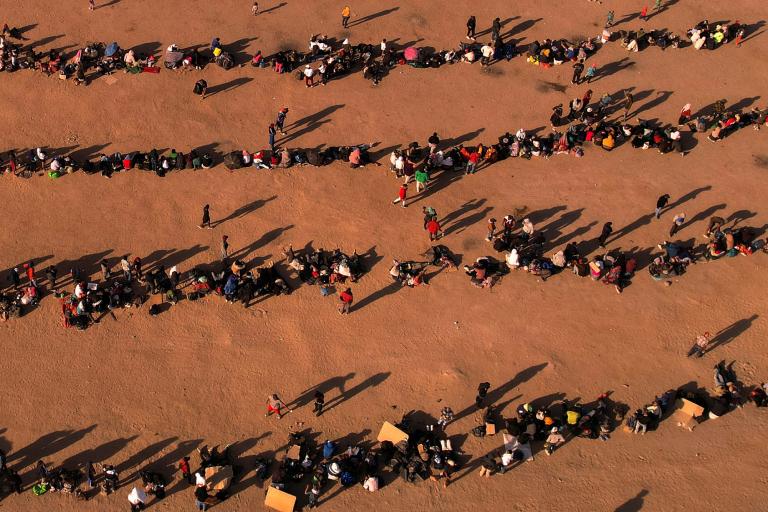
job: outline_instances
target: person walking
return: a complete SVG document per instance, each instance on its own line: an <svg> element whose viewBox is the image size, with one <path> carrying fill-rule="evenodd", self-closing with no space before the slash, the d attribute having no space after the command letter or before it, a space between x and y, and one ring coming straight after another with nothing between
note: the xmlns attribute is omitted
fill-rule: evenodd
<svg viewBox="0 0 768 512"><path fill-rule="evenodd" d="M406 206L407 189L408 187L406 183L403 183L400 187L397 197L393 200L393 204L397 204L399 202L404 209Z"/></svg>
<svg viewBox="0 0 768 512"><path fill-rule="evenodd" d="M488 392L491 386L489 382L483 382L478 385L476 398L475 400L477 409L483 409L485 406L485 401L487 397Z"/></svg>
<svg viewBox="0 0 768 512"><path fill-rule="evenodd" d="M466 38L475 41L476 25L476 19L474 15L471 15L468 19L466 23L467 31Z"/></svg>
<svg viewBox="0 0 768 512"><path fill-rule="evenodd" d="M580 60L573 65L572 84L577 85L581 83L581 74L584 69L584 63Z"/></svg>
<svg viewBox="0 0 768 512"><path fill-rule="evenodd" d="M341 305L339 310L340 314L350 314L351 306L353 302L353 296L352 292L350 288L346 288L343 292L340 293L340 299Z"/></svg>
<svg viewBox="0 0 768 512"><path fill-rule="evenodd" d="M662 210L666 207L668 203L670 198L670 194L664 194L657 199L655 213L655 218L658 220L660 217Z"/></svg>
<svg viewBox="0 0 768 512"><path fill-rule="evenodd" d="M324 397L324 393L322 393L319 389L314 392L314 406L313 411L316 417L318 417L322 414L325 401Z"/></svg>
<svg viewBox="0 0 768 512"><path fill-rule="evenodd" d="M606 222L603 227L600 235L598 239L598 244L600 248L605 248L605 244L607 240L613 232L612 226L612 222Z"/></svg>
<svg viewBox="0 0 768 512"><path fill-rule="evenodd" d="M272 152L276 151L275 150L275 144L276 128L274 124L275 123L271 123L268 128L269 140L269 144Z"/></svg>
<svg viewBox="0 0 768 512"><path fill-rule="evenodd" d="M284 107L278 112L275 123L276 129L283 135L287 135L284 131L284 125L289 109L286 107Z"/></svg>
<svg viewBox="0 0 768 512"><path fill-rule="evenodd" d="M221 249L221 256L222 260L226 260L228 257L228 251L229 245L228 238L227 234L222 236Z"/></svg>
<svg viewBox="0 0 768 512"><path fill-rule="evenodd" d="M342 17L342 25L345 29L349 28L348 26L349 20L351 16L351 9L349 5L345 5L343 8L341 13Z"/></svg>
<svg viewBox="0 0 768 512"><path fill-rule="evenodd" d="M681 212L676 215L673 220L673 223L670 229L669 236L671 238L681 229L685 222L686 214Z"/></svg>
<svg viewBox="0 0 768 512"><path fill-rule="evenodd" d="M609 10L607 14L606 22L605 27L608 28L612 27L614 23L614 20L615 14L613 10Z"/></svg>
<svg viewBox="0 0 768 512"><path fill-rule="evenodd" d="M627 121L630 111L633 105L634 99L633 95L630 93L626 93L625 97L623 120L625 122Z"/></svg>
<svg viewBox="0 0 768 512"><path fill-rule="evenodd" d="M281 419L283 415L292 412L292 410L288 408L286 404L281 400L277 394L271 394L266 401L267 411L264 417L267 417L274 413L277 415L278 419ZM285 414L282 409L286 409L287 411Z"/></svg>
<svg viewBox="0 0 768 512"><path fill-rule="evenodd" d="M202 221L198 227L201 229L203 228L212 229L211 224L210 211L209 213L210 206L207 204L203 206Z"/></svg>

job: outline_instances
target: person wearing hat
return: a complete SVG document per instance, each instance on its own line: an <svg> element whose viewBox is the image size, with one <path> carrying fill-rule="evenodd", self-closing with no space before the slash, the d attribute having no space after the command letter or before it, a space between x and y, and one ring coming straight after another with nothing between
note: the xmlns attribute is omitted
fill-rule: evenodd
<svg viewBox="0 0 768 512"><path fill-rule="evenodd" d="M554 450L561 445L565 443L565 439L560 432L558 427L553 427L550 432L545 442L544 447L547 455L551 455Z"/></svg>
<svg viewBox="0 0 768 512"><path fill-rule="evenodd" d="M305 84L308 89L314 85L314 77L315 71L310 64L306 64L303 72L305 79Z"/></svg>

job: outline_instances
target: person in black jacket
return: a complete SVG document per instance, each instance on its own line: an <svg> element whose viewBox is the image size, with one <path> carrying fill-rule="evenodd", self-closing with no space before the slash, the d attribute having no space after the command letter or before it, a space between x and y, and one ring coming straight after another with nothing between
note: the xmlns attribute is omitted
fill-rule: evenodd
<svg viewBox="0 0 768 512"><path fill-rule="evenodd" d="M476 22L475 16L470 16L466 23L467 29L467 36L466 34L467 39L475 40Z"/></svg>

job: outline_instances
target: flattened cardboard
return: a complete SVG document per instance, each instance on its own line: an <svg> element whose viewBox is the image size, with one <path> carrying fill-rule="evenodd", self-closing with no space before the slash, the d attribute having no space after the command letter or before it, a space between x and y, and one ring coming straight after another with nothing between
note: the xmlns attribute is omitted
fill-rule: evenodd
<svg viewBox="0 0 768 512"><path fill-rule="evenodd" d="M402 441L408 441L408 435L404 432L396 427L392 424L388 422L384 422L380 431L377 438L378 442L389 441L396 445L397 444Z"/></svg>
<svg viewBox="0 0 768 512"><path fill-rule="evenodd" d="M272 508L281 512L293 512L296 500L295 496L270 486L267 492L264 504L268 507Z"/></svg>

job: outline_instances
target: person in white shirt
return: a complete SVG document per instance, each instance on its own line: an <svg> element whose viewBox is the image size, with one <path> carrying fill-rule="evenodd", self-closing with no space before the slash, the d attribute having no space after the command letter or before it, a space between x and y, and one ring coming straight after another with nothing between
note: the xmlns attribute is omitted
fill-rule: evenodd
<svg viewBox="0 0 768 512"><path fill-rule="evenodd" d="M386 51L387 47L387 41L386 39L382 39L380 46L381 52L383 53Z"/></svg>
<svg viewBox="0 0 768 512"><path fill-rule="evenodd" d="M482 56L481 63L482 66L486 66L490 65L491 59L493 58L494 50L490 45L486 44L481 47L481 52Z"/></svg>
<svg viewBox="0 0 768 512"><path fill-rule="evenodd" d="M305 84L308 89L314 85L314 78L315 70L310 66L312 65L306 64L303 72L305 79Z"/></svg>
<svg viewBox="0 0 768 512"><path fill-rule="evenodd" d="M379 485L378 476L372 475L365 479L363 486L366 491L373 492L378 491Z"/></svg>
<svg viewBox="0 0 768 512"><path fill-rule="evenodd" d="M512 450L506 450L501 457L501 462L500 473L503 474L511 468L514 462L514 456Z"/></svg>

